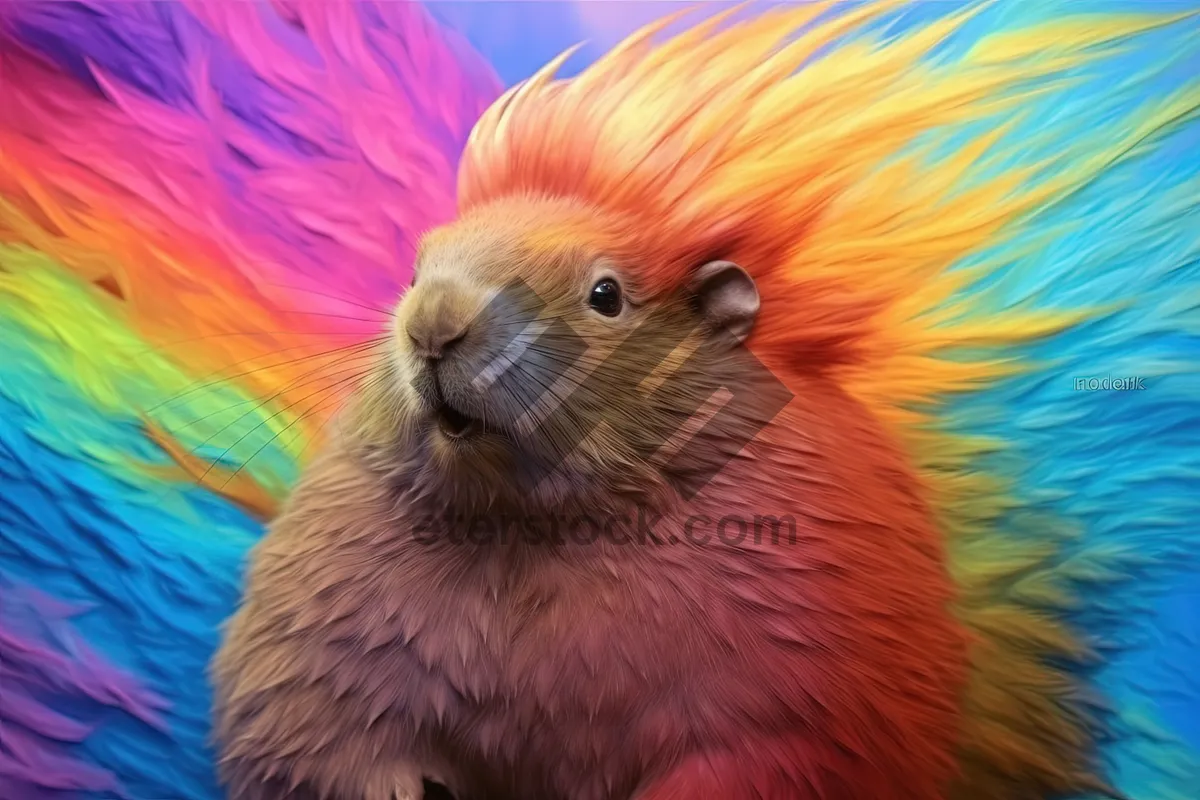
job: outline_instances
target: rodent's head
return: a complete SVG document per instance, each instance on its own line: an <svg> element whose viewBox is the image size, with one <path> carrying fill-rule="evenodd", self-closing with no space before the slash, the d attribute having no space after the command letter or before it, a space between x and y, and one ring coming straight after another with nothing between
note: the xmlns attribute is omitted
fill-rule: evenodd
<svg viewBox="0 0 1200 800"><path fill-rule="evenodd" d="M508 201L487 206L426 237L417 260L413 285L396 307L394 334L373 380L367 382L357 432L380 452L405 456L407 485L456 509L514 504L518 507L584 505L591 509L613 498L642 498L670 488L672 477L685 481L731 448L718 446L736 439L737 451L761 428L759 403L743 403L739 412L712 419L698 434L687 427L721 389L757 396L747 382L774 379L739 345L751 332L760 305L756 286L747 272L731 262L711 260L696 264L680 285L656 285L630 255L606 250L604 225L594 211L552 201ZM672 451L671 438L693 435L691 443Z"/></svg>

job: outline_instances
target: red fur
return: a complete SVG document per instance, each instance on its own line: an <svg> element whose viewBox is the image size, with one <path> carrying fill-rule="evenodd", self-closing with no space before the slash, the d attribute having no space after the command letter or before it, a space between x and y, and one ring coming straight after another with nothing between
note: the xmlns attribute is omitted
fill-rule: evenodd
<svg viewBox="0 0 1200 800"><path fill-rule="evenodd" d="M290 774L357 800L361 784L383 764L372 752L417 752L466 798L772 800L926 800L944 795L952 775L965 656L963 636L947 609L950 591L937 534L906 466L868 414L829 383L807 382L789 409L693 503L668 515L789 514L798 518L800 539L796 545L576 547L552 554L505 549L480 560L419 546L403 535L403 511L351 453L335 448L317 463L265 543L251 577L248 605L236 621L220 665L227 777L248 792L268 773Z"/></svg>

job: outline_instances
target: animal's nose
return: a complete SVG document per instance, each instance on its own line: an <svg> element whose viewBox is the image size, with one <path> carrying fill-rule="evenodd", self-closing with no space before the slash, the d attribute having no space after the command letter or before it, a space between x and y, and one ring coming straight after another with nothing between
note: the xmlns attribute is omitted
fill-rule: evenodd
<svg viewBox="0 0 1200 800"><path fill-rule="evenodd" d="M465 338L468 326L461 322L440 317L426 320L425 324L408 324L408 334L417 355L430 359L439 359Z"/></svg>
<svg viewBox="0 0 1200 800"><path fill-rule="evenodd" d="M413 299L416 303L405 325L405 329L415 354L426 359L436 360L446 357L468 334L476 308L475 298L472 292L454 282L442 281L431 281L413 291L418 293Z"/></svg>

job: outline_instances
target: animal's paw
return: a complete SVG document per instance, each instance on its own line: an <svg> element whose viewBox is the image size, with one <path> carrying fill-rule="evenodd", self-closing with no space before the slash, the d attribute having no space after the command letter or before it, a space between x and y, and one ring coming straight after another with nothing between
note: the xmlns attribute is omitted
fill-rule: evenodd
<svg viewBox="0 0 1200 800"><path fill-rule="evenodd" d="M364 800L425 800L425 786L423 770L413 765L405 765L400 767L390 768L386 772L374 776L368 785Z"/></svg>
<svg viewBox="0 0 1200 800"><path fill-rule="evenodd" d="M462 800L459 796L447 786L447 776L440 771L407 766L390 772L373 785L374 792L368 792L367 800L373 800L378 797L388 800Z"/></svg>

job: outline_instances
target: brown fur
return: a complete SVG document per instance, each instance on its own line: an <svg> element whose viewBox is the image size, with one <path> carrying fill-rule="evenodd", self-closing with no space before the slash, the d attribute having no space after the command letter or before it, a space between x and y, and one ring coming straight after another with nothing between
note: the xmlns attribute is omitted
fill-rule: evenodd
<svg viewBox="0 0 1200 800"><path fill-rule="evenodd" d="M500 320L473 321L497 290L517 275L550 304L542 316L564 320L595 349L562 380L572 386L646 316L658 311L661 336L674 336L697 321L683 287L640 284L636 262L605 262L602 221L571 205L529 201L490 207L431 237L420 258L417 284L398 306L396 337L323 453L310 467L254 556L244 598L215 663L222 774L237 799L276 800L298 785L312 797L361 800L419 797L421 776L441 781L465 800L845 799L938 798L952 776L966 644L946 608L951 596L937 533L907 465L869 415L819 372L802 377L794 401L692 501L672 490L670 471L642 456L638 439L670 429L717 388L755 379L734 359L717 354L665 377L666 393L611 388L579 402L607 408L606 420L539 491L524 483L525 466L571 430L523 428L503 399L487 402L447 365L447 389L467 411L494 414L498 431L467 442L446 439L431 420L409 331L452 320L473 320L460 352L486 355ZM790 515L800 521L798 543L672 545L462 543L447 538L449 514L530 515L552 510L569 519L581 514L663 515L657 534L678 533L688 515ZM599 267L616 270L639 306L616 322L591 313L582 300ZM749 419L740 418L702 432L672 469L687 470L731 446ZM627 356L630 370L653 358L653 337ZM413 538L414 526L447 536ZM564 228L597 233L560 237Z"/></svg>

